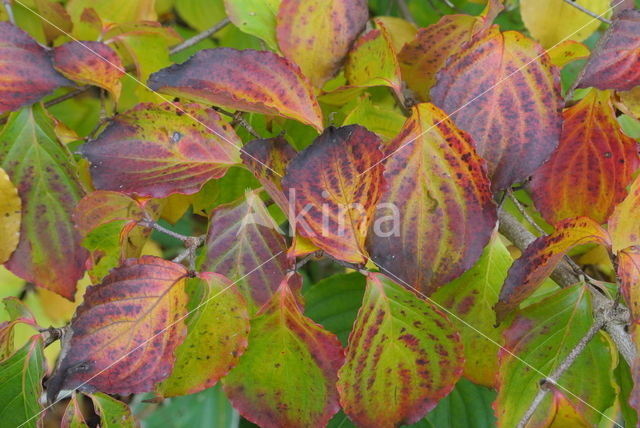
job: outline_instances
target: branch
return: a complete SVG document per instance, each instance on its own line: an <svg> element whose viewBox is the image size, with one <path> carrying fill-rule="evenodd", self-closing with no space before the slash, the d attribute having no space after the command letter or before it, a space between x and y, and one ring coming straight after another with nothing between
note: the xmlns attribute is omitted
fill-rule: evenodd
<svg viewBox="0 0 640 428"><path fill-rule="evenodd" d="M11 4L11 0L3 0L3 4L8 17L9 22L14 25L16 25L15 16L14 16Z"/></svg>
<svg viewBox="0 0 640 428"><path fill-rule="evenodd" d="M586 334L551 374L541 381L538 393L518 424L516 428L524 428L527 424L543 400L549 389L549 385L555 386L557 381L562 375L573 363L576 359L584 350L588 344L598 332L606 323L605 316L595 318L596 319Z"/></svg>
<svg viewBox="0 0 640 428"><path fill-rule="evenodd" d="M606 24L610 25L612 22L601 15L599 15L596 13L588 9L574 1L570 0L563 0L567 3L586 14Z"/></svg>
<svg viewBox="0 0 640 428"><path fill-rule="evenodd" d="M411 13L405 1L406 0L396 0L396 2L398 6L400 14L404 19L414 24L416 24L416 22Z"/></svg>
<svg viewBox="0 0 640 428"><path fill-rule="evenodd" d="M196 35L173 47L169 51L170 55L172 55L190 47L209 37L222 29L230 23L229 17L225 17L225 18L212 26L208 29Z"/></svg>
<svg viewBox="0 0 640 428"><path fill-rule="evenodd" d="M138 221L138 225L156 230L183 242L186 248L177 256L172 260L177 263L187 260L189 264L189 268L194 272L195 268L196 251L205 241L206 237L205 235L197 236L189 236L178 233L166 228L155 221L146 212L143 220Z"/></svg>

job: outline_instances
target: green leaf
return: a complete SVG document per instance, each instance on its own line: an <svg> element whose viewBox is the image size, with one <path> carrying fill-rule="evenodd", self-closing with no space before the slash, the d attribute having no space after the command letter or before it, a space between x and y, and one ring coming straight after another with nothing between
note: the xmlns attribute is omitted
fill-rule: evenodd
<svg viewBox="0 0 640 428"><path fill-rule="evenodd" d="M225 0L224 2L226 11L229 18L238 28L244 32L255 36L265 41L272 50L278 50L278 46L276 38L276 18L278 10L280 4L280 0Z"/></svg>
<svg viewBox="0 0 640 428"><path fill-rule="evenodd" d="M61 423L61 428L88 428L88 425L84 416L81 410L81 402L79 402L79 396L81 400L82 396L75 392L74 392L70 399L68 404L65 410Z"/></svg>
<svg viewBox="0 0 640 428"><path fill-rule="evenodd" d="M276 427L323 427L339 408L336 386L337 372L344 359L343 351L337 337L303 315L296 299L285 280L272 298L252 321L248 348L241 358L239 363L223 381L225 391L236 409L247 419L265 428Z"/></svg>
<svg viewBox="0 0 640 428"><path fill-rule="evenodd" d="M557 368L560 363L586 334L593 322L589 291L586 286L573 286L561 290L546 298L521 310L505 333L505 348L499 354L498 396L494 405L499 425L503 427L515 426L528 408L539 390L539 382ZM573 408L590 421L599 420L599 412L603 412L612 405L616 394L611 382L613 375L613 357L609 342L603 334L598 334L557 382L559 392L571 391L566 398ZM533 416L531 424L552 420L561 409L552 408L553 394L547 394Z"/></svg>
<svg viewBox="0 0 640 428"><path fill-rule="evenodd" d="M459 278L444 286L431 297L466 322L463 323L453 316L452 320L458 329L464 346L465 358L465 370L464 375L475 382L487 386L493 386L498 368L496 355L499 349L496 344L503 344L503 339L501 333L505 328L494 328L496 320L493 306L497 303L500 290L513 260L509 252L497 234L494 234L478 262Z"/></svg>
<svg viewBox="0 0 640 428"><path fill-rule="evenodd" d="M24 346L11 356L0 363L0 418L3 426L12 427L37 428L41 407L38 402L42 392L41 382L45 372L44 364L43 345L40 336L33 336Z"/></svg>
<svg viewBox="0 0 640 428"><path fill-rule="evenodd" d="M165 397L195 393L213 385L233 368L246 348L249 331L249 316L246 301L231 282L220 274L204 273L197 279L187 282L187 293L189 298L187 326L188 333L184 341L176 351L176 360L172 374L157 387L158 392Z"/></svg>
<svg viewBox="0 0 640 428"><path fill-rule="evenodd" d="M193 28L199 31L203 31L214 25L225 17L225 10L223 0L176 0L175 5L175 9L183 20Z"/></svg>
<svg viewBox="0 0 640 428"><path fill-rule="evenodd" d="M0 135L0 167L4 168L17 188L23 203L22 212L21 238L17 248L5 266L14 273L24 279L55 292L73 301L77 280L83 276L87 252L80 244L80 237L72 222L73 209L85 193L79 181L75 164L67 148L57 140L51 120L39 104L12 114Z"/></svg>
<svg viewBox="0 0 640 428"><path fill-rule="evenodd" d="M100 418L100 428L134 428L138 426L129 407L124 403L102 393L97 393L89 395Z"/></svg>
<svg viewBox="0 0 640 428"><path fill-rule="evenodd" d="M439 402L435 409L427 415L426 420L432 423L434 427L463 428L488 428L495 427L495 417L493 414L492 403L496 395L495 391L491 389L477 385L465 378L461 378L452 392L446 397Z"/></svg>
<svg viewBox="0 0 640 428"><path fill-rule="evenodd" d="M452 324L431 303L421 300L413 294L379 274L370 274L363 302L350 337L346 353L346 361L339 373L338 389L343 410L359 427L395 426L401 423L414 423L419 420L453 389L463 370L462 346Z"/></svg>

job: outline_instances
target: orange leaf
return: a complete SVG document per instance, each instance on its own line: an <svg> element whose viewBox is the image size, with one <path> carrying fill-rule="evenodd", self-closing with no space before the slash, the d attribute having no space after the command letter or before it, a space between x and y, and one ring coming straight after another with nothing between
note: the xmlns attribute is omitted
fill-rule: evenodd
<svg viewBox="0 0 640 428"><path fill-rule="evenodd" d="M381 141L379 137L359 125L350 125L338 128L330 127L315 140L313 144L301 152L292 160L282 181L283 187L289 198L291 222L300 234L335 258L353 263L363 263L367 260L364 246L367 230L381 192L384 181L383 177L382 154L379 148Z"/></svg>
<svg viewBox="0 0 640 428"><path fill-rule="evenodd" d="M54 374L47 383L48 397L53 402L61 389L99 390L106 393L123 395L151 391L155 384L168 376L174 364L175 350L185 337L186 331L183 319L186 314L187 298L183 287L188 273L182 265L151 256L144 256L139 259L129 259L121 266L110 273L100 284L89 287L86 292L83 304L78 308L70 326L70 336L63 340L60 360Z"/></svg>
<svg viewBox="0 0 640 428"><path fill-rule="evenodd" d="M201 50L184 63L170 66L151 75L148 82L150 88L169 95L188 98L202 103L218 105L222 107L290 118L312 126L321 132L323 127L321 110L309 82L302 74L298 66L270 51L257 51L249 49L241 51L229 48Z"/></svg>
<svg viewBox="0 0 640 428"><path fill-rule="evenodd" d="M299 65L305 75L309 78L315 87L322 87L324 83L336 74L352 44L365 25L368 18L367 0L282 0L277 17L277 38L279 46L285 56Z"/></svg>
<svg viewBox="0 0 640 428"><path fill-rule="evenodd" d="M640 246L631 246L621 251L617 254L618 258L618 268L617 273L619 280L622 293L631 312L632 317L636 322L640 321Z"/></svg>
<svg viewBox="0 0 640 428"><path fill-rule="evenodd" d="M484 162L475 151L471 138L446 117L445 113L431 104L418 104L397 137L384 148L389 157L385 161L385 177L389 187L382 195L367 243L367 248L373 261L385 272L389 272L426 294L430 294L440 286L454 279L470 268L480 256L492 233L497 217Z"/></svg>
<svg viewBox="0 0 640 428"><path fill-rule="evenodd" d="M640 223L638 220L640 213L640 176L638 176L631 185L627 197L617 206L616 206L608 221L608 226L612 241L612 250L616 253L625 248L635 245L640 245Z"/></svg>
<svg viewBox="0 0 640 428"><path fill-rule="evenodd" d="M432 101L450 115L458 126L471 134L480 155L488 161L493 190L505 189L515 182L525 179L549 157L558 144L561 128L561 109L564 103L560 93L559 70L551 65L547 54L536 42L515 31L500 32L496 25L475 37L471 44L448 62L438 75L438 81L431 91Z"/></svg>
<svg viewBox="0 0 640 428"><path fill-rule="evenodd" d="M534 173L530 186L533 200L545 219L552 224L564 219L582 216L589 217L599 223L604 223L617 204L623 200L626 194L626 187L631 180L633 172L640 166L637 143L623 133L617 120L611 101L609 92L593 89L588 95L575 105L565 110L560 144L549 160Z"/></svg>

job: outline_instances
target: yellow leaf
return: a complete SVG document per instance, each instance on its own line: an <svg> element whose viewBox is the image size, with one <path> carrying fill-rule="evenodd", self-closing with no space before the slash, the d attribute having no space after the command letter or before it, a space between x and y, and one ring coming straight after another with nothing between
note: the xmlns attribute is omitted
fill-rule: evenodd
<svg viewBox="0 0 640 428"><path fill-rule="evenodd" d="M589 56L590 52L589 48L582 43L571 40L567 40L549 48L548 53L551 61L557 68L562 68L566 65L576 60L585 58Z"/></svg>
<svg viewBox="0 0 640 428"><path fill-rule="evenodd" d="M393 46L396 52L400 52L403 46L414 39L416 35L417 29L416 25L401 18L388 16L383 16L374 18L377 27L383 26L387 29Z"/></svg>
<svg viewBox="0 0 640 428"><path fill-rule="evenodd" d="M520 5L521 16L525 25L533 37L539 41L545 48L549 48L565 40L583 41L596 31L601 22L562 0L521 0ZM604 17L608 17L610 13L608 11L610 4L610 0L577 0L576 3L599 15L604 13Z"/></svg>
<svg viewBox="0 0 640 428"><path fill-rule="evenodd" d="M17 190L4 170L0 168L0 263L6 262L11 256L18 244L20 235L21 211L21 201Z"/></svg>
<svg viewBox="0 0 640 428"><path fill-rule="evenodd" d="M636 86L636 87L628 91L617 91L613 99L615 104L617 108L626 114L640 121L640 86Z"/></svg>

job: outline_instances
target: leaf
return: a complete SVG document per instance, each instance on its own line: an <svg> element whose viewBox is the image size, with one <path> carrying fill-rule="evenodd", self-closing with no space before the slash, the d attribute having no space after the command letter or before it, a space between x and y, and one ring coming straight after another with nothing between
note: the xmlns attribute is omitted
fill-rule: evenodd
<svg viewBox="0 0 640 428"><path fill-rule="evenodd" d="M343 352L337 337L303 315L300 310L295 296L285 280L270 300L252 321L248 348L241 358L239 363L223 381L224 390L236 409L247 419L265 428L274 427L323 427L339 409L338 396L335 385L338 370L344 360Z"/></svg>
<svg viewBox="0 0 640 428"><path fill-rule="evenodd" d="M293 267L293 262L289 260L286 253L287 247L286 241L256 193L248 192L245 198L218 207L212 211L205 243L206 249L200 261L200 270L218 273L225 276L233 281L246 299L249 305L251 314L271 299L289 269ZM298 283L295 287L292 283L292 288L300 288Z"/></svg>
<svg viewBox="0 0 640 428"><path fill-rule="evenodd" d="M0 22L0 77L0 114L16 110L20 107L34 103L57 88L63 86L72 86L71 82L55 71L45 50L23 30L8 22Z"/></svg>
<svg viewBox="0 0 640 428"><path fill-rule="evenodd" d="M80 151L92 164L91 172L96 189L115 190L140 196L162 198L174 193L195 194L209 179L222 177L230 166L239 162L239 149L241 142L229 124L223 121L216 111L193 104L179 105L168 103L158 105L143 103L116 117L99 137L81 146Z"/></svg>
<svg viewBox="0 0 640 428"><path fill-rule="evenodd" d="M352 110L348 112L342 124L344 126L355 124L363 126L372 132L376 133L381 138L384 143L394 138L399 132L405 122L406 118L397 107L381 104L373 103L370 99L368 95L363 95L356 102Z"/></svg>
<svg viewBox="0 0 640 428"><path fill-rule="evenodd" d="M566 40L583 41L593 34L601 26L600 22L570 4L563 1L551 0L520 0L520 14L525 25L532 37L539 41L544 48L550 48ZM596 14L607 18L610 4L610 0L578 0L578 4Z"/></svg>
<svg viewBox="0 0 640 428"><path fill-rule="evenodd" d="M319 88L328 80L334 76L342 64L350 47L367 22L368 18L367 0L308 0L303 2L296 0L282 0L280 6L277 17L277 39L279 46L285 57L298 64L305 76L309 77L313 85Z"/></svg>
<svg viewBox="0 0 640 428"><path fill-rule="evenodd" d="M74 392L71 397L64 412L61 422L61 428L88 428L89 426L86 421L86 419L81 410L81 404L78 399L78 394Z"/></svg>
<svg viewBox="0 0 640 428"><path fill-rule="evenodd" d="M457 315L452 321L459 331L464 346L465 362L464 376L476 383L489 387L493 387L495 383L495 378L499 368L495 357L498 350L497 344L501 344L503 340L501 335L503 328L495 328L495 313L492 307L497 303L500 288L507 276L507 272L512 263L512 259L509 252L497 234L494 234L485 248L481 257L474 266L457 279L439 289L432 297L437 302Z"/></svg>
<svg viewBox="0 0 640 428"><path fill-rule="evenodd" d="M57 47L53 50L53 60L54 68L68 78L83 84L88 84L97 86L107 90L113 95L116 100L119 98L121 89L120 79L125 73L121 59L111 47L101 42L89 41L72 41Z"/></svg>
<svg viewBox="0 0 640 428"><path fill-rule="evenodd" d="M433 103L451 115L451 119L460 127L471 134L479 154L487 160L493 190L500 190L526 178L550 156L558 144L561 128L561 109L564 104L560 92L559 72L550 62L548 56L537 43L514 31L500 32L497 26L493 26L478 36L439 72L437 84L430 90Z"/></svg>
<svg viewBox="0 0 640 428"><path fill-rule="evenodd" d="M628 307L631 313L632 319L636 321L640 320L640 246L631 246L620 251L617 255L618 266L617 273L620 289L624 297Z"/></svg>
<svg viewBox="0 0 640 428"><path fill-rule="evenodd" d="M395 52L400 52L405 44L413 40L416 35L417 29L415 24L399 17L387 16L379 16L372 19L376 23L376 27L383 26L387 29Z"/></svg>
<svg viewBox="0 0 640 428"><path fill-rule="evenodd" d="M572 286L558 291L541 301L522 310L505 333L505 347L499 354L498 396L494 405L499 427L515 427L539 391L539 382L555 370L585 335L593 323L589 291L586 286ZM559 390L572 392L567 399L577 412L590 421L600 420L600 414L612 405L615 395L611 382L614 358L609 342L602 334L598 334L557 382ZM548 426L557 411L551 406L552 396L547 394L530 422L530 426ZM585 382L585 373L589 375L589 381Z"/></svg>
<svg viewBox="0 0 640 428"><path fill-rule="evenodd" d="M276 18L278 10L280 4L280 0L225 0L224 3L226 12L231 22L244 32L255 36L265 41L270 49L277 50L278 46L276 38Z"/></svg>
<svg viewBox="0 0 640 428"><path fill-rule="evenodd" d="M366 233L384 184L382 160L382 153L379 148L381 139L358 124L337 128L329 127L309 146L290 162L282 184L295 215L290 221L301 235L335 258L353 263L363 263L366 259L366 252L364 248Z"/></svg>
<svg viewBox="0 0 640 428"><path fill-rule="evenodd" d="M457 55L460 50L472 37L474 33L474 29L480 22L479 18L467 15L456 14L443 16L438 22L427 27L419 29L414 39L404 45L398 56L403 79L409 87L420 100L426 101L430 100L429 91L436 82L436 74L444 66L447 59L453 55Z"/></svg>
<svg viewBox="0 0 640 428"><path fill-rule="evenodd" d="M18 190L22 203L22 220L18 247L5 265L8 269L25 280L55 292L72 301L76 290L76 283L83 275L88 252L80 246L80 237L72 222L72 213L75 206L85 193L78 179L76 165L67 148L56 139L51 120L39 104L10 115L7 123L0 133L0 167L4 169Z"/></svg>
<svg viewBox="0 0 640 428"><path fill-rule="evenodd" d="M625 9L615 13L612 19L612 23L604 34L599 40L577 83L577 88L592 87L604 89L629 90L640 84L640 9Z"/></svg>
<svg viewBox="0 0 640 428"><path fill-rule="evenodd" d="M39 426L41 410L38 400L42 392L42 379L45 374L45 360L44 360L42 339L38 335L32 337L25 345L8 358L0 361L0 417L4 426L32 428Z"/></svg>
<svg viewBox="0 0 640 428"><path fill-rule="evenodd" d="M449 395L438 402L438 405L427 415L426 420L431 422L434 427L454 427L477 428L491 428L495 427L495 418L491 404L494 400L496 394L494 390L477 385L464 378L460 378L455 387Z"/></svg>
<svg viewBox="0 0 640 428"><path fill-rule="evenodd" d="M6 262L10 257L18 245L20 234L21 215L22 203L20 197L16 188L5 171L0 167L0 260L0 264Z"/></svg>
<svg viewBox="0 0 640 428"><path fill-rule="evenodd" d="M552 64L561 69L571 62L581 59L587 58L590 54L590 50L585 44L571 40L567 40L553 46L547 50Z"/></svg>
<svg viewBox="0 0 640 428"><path fill-rule="evenodd" d="M550 235L539 237L526 248L519 259L514 262L509 271L501 291L499 301L495 306L498 323L502 322L507 314L517 308L519 304L535 291L545 278L549 276L558 263L570 249L576 246L591 243L597 243L609 248L611 244L608 232L592 220L586 217L564 220L555 224L555 231Z"/></svg>
<svg viewBox="0 0 640 428"><path fill-rule="evenodd" d="M74 221L81 235L85 236L90 232L95 229L106 224L116 221L122 221L135 222L144 219L145 204L142 203L122 193L111 191L98 190L90 193L83 198L76 206L74 216ZM148 205L157 206L157 204L151 203Z"/></svg>
<svg viewBox="0 0 640 428"><path fill-rule="evenodd" d="M191 394L213 386L237 364L238 360L247 347L247 340L249 333L249 316L246 302L233 283L221 275L207 272L199 275L198 279L192 280L187 287L189 298L188 312L189 316L186 321L188 332L184 342L176 349L176 361L172 374L158 386L157 391L164 397Z"/></svg>
<svg viewBox="0 0 640 428"><path fill-rule="evenodd" d="M140 426L135 420L129 408L126 404L111 397L105 394L99 393L89 395L97 412L100 417L100 428L132 428Z"/></svg>
<svg viewBox="0 0 640 428"><path fill-rule="evenodd" d="M616 253L625 248L635 245L640 245L640 224L637 220L638 213L640 209L640 178L637 177L630 186L629 191L625 199L619 204L615 208L608 221L608 228L612 243L612 251Z"/></svg>
<svg viewBox="0 0 640 428"><path fill-rule="evenodd" d="M75 22L75 18L81 15L86 8L93 8L104 21L114 23L119 23L143 21L155 21L157 17L154 6L156 0L137 0L133 1L129 0L70 0L67 6L67 10Z"/></svg>
<svg viewBox="0 0 640 428"><path fill-rule="evenodd" d="M346 274L336 274L319 281L304 291L305 315L321 325L329 331L337 335L343 345L347 346L347 341L361 304L365 289L365 277L358 273L353 272Z"/></svg>
<svg viewBox="0 0 640 428"><path fill-rule="evenodd" d="M222 0L175 0L175 9L180 17L192 28L200 32L209 28L221 20L225 17L225 8Z"/></svg>
<svg viewBox="0 0 640 428"><path fill-rule="evenodd" d="M640 122L640 86L637 86L631 90L627 91L617 91L613 97L613 101L616 107L627 115L630 116Z"/></svg>
<svg viewBox="0 0 640 428"><path fill-rule="evenodd" d="M441 110L431 104L418 104L396 138L385 147L385 178L389 186L381 197L367 242L367 247L372 259L383 271L391 274L405 285L428 295L432 293L440 286L454 279L470 268L480 256L493 231L497 216L484 163L475 151L470 136L457 128Z"/></svg>
<svg viewBox="0 0 640 428"><path fill-rule="evenodd" d="M89 287L84 296L84 302L77 309L70 326L70 337L63 339L60 361L54 373L47 383L47 396L53 402L61 389L99 390L106 393L123 395L150 391L156 383L166 378L173 367L176 347L181 343L187 333L184 323L187 302L184 285L188 273L182 265L151 256L144 256L138 259L128 259L119 267L115 269L99 284Z"/></svg>
<svg viewBox="0 0 640 428"><path fill-rule="evenodd" d="M273 138L253 140L248 143L243 147L241 155L242 161L260 182L260 183L271 197L286 214L289 210L289 205L287 196L283 190L281 181L286 172L286 168L290 161L295 157L297 153L284 137L278 136Z"/></svg>
<svg viewBox="0 0 640 428"><path fill-rule="evenodd" d="M169 95L188 98L206 104L214 104L222 107L290 118L312 126L321 132L323 127L321 110L311 87L296 65L272 52L247 49L240 51L228 48L201 50L184 63L173 65L151 75L148 82L150 88Z"/></svg>
<svg viewBox="0 0 640 428"><path fill-rule="evenodd" d="M552 224L564 219L582 216L589 217L599 223L605 222L617 204L623 200L626 194L626 187L631 181L633 172L640 166L639 147L635 141L623 133L616 119L609 92L593 89L587 96L565 111L560 144L549 160L534 173L530 186L532 199L546 221Z"/></svg>
<svg viewBox="0 0 640 428"><path fill-rule="evenodd" d="M368 279L364 298L351 334L346 352L346 361L339 373L338 387L342 409L358 427L396 426L401 423L412 424L419 420L452 390L462 372L464 361L458 335L448 320L430 303L418 298L413 294L379 274L371 274Z"/></svg>

